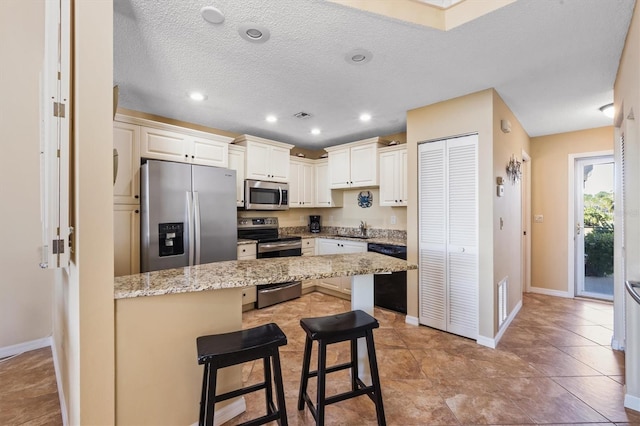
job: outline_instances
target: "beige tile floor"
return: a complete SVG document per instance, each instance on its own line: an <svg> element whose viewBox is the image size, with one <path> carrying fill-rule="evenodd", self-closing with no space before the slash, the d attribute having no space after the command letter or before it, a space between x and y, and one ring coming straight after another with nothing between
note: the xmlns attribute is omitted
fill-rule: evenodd
<svg viewBox="0 0 640 426"><path fill-rule="evenodd" d="M404 316L380 309L374 310L381 327L374 331L382 384L387 423L391 425L530 424L640 424L640 413L623 409L624 355L608 348L612 325L612 304L527 294L521 311L495 350L478 346L473 341L424 327L409 326L404 323ZM0 425L61 425L50 350L41 348L0 364ZM305 333L299 327L299 318L334 314L350 309L350 302L313 292L294 301L242 314L245 328L269 322L277 322L288 336L288 345L280 348L287 403L288 417L290 425L310 425L314 422L308 410L299 412L296 407ZM363 425L376 424L374 405L366 396L333 404L327 408L327 425ZM264 400L261 392L246 396L248 411L227 424L232 425L263 414ZM349 389L348 372L342 371L328 376L327 392L338 393ZM262 366L260 361L245 364L243 370L245 382L261 381ZM338 344L328 350L329 362L345 362L348 356L348 345ZM312 378L310 394L314 397Z"/></svg>

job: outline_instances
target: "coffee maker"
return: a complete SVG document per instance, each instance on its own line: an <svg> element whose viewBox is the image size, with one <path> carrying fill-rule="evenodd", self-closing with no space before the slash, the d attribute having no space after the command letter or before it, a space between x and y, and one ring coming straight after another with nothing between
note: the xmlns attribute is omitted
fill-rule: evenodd
<svg viewBox="0 0 640 426"><path fill-rule="evenodd" d="M321 230L320 220L320 216L318 215L310 215L309 218L309 229L311 233L319 233Z"/></svg>

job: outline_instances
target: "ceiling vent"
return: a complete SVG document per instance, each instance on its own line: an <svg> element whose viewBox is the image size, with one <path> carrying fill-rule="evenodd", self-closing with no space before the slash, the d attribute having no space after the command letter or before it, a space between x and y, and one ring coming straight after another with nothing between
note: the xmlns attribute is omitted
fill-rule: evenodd
<svg viewBox="0 0 640 426"><path fill-rule="evenodd" d="M294 117L301 119L306 119L311 117L312 115L308 113L304 112L299 112L295 114L294 113Z"/></svg>

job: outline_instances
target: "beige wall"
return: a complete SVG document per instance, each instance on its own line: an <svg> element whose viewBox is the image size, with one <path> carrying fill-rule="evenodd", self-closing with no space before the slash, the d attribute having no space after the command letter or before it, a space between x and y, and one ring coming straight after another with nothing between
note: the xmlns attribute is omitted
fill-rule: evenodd
<svg viewBox="0 0 640 426"><path fill-rule="evenodd" d="M73 197L73 210L75 234L75 250L72 263L57 285L54 310L54 337L65 404L68 414L68 423L74 425L115 425L115 392L113 270L112 166L109 160L112 155L112 44L112 0L97 2L75 2L75 44L73 126L74 159L72 163L74 192Z"/></svg>
<svg viewBox="0 0 640 426"><path fill-rule="evenodd" d="M507 311L511 312L522 299L524 284L522 280L522 213L523 181L511 183L506 173L506 166L512 155L522 161L522 151L529 153L530 147L530 139L518 120L498 94L494 91L493 114L493 132L494 138L493 151L494 227L494 285L506 278L508 283L508 304ZM501 177L505 180L503 197L497 197L496 192L496 177ZM505 134L501 129L501 120L508 120L511 124L511 131ZM502 218L502 230L499 222ZM497 316L495 320L497 328Z"/></svg>
<svg viewBox="0 0 640 426"><path fill-rule="evenodd" d="M543 215L543 223L532 223L531 286L535 292L535 288L565 293L569 293L573 283L568 283L568 270L569 258L571 254L567 253L569 193L568 184L570 171L568 165L569 154L613 150L613 127L603 127L594 129L531 138L532 204L531 211L532 215Z"/></svg>
<svg viewBox="0 0 640 426"><path fill-rule="evenodd" d="M493 198L495 191L493 157L493 139L494 135L493 112L493 89L480 92L409 111L407 116L408 174L409 204L407 208L407 232L408 260L413 263L418 263L418 181L417 158L418 143L422 141L441 139L452 136L478 132L479 138L478 154L479 164L479 306L479 335L492 339L496 334L495 324L494 258L493 247L494 231ZM418 273L411 270L408 274L408 315L418 317Z"/></svg>
<svg viewBox="0 0 640 426"><path fill-rule="evenodd" d="M40 269L42 240L41 240L39 163L40 125L40 75L44 53L44 1L5 0L0 2L0 54L2 61L0 80L3 101L0 105L0 128L2 132L2 154L0 158L0 197L2 204L0 211L0 221L3 225L2 236L3 243L0 247L0 268L2 275L0 282L0 349L6 347L50 336L52 331L51 304L53 293L54 271Z"/></svg>
<svg viewBox="0 0 640 426"><path fill-rule="evenodd" d="M636 4L614 87L614 102L617 113L616 122L619 126L616 133L619 136L624 133L626 168L625 190L626 196L624 211L626 255L625 268L625 279L640 281L640 7ZM626 388L627 396L626 405L640 412L640 306L632 301L628 295L623 295L626 300L626 327L627 343L625 360Z"/></svg>

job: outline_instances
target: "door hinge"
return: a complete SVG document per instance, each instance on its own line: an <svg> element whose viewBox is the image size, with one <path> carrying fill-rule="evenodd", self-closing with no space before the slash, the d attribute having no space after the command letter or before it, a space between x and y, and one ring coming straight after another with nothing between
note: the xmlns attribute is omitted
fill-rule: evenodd
<svg viewBox="0 0 640 426"><path fill-rule="evenodd" d="M63 254L64 252L64 240L60 239L58 239L52 241L52 246L53 254Z"/></svg>
<svg viewBox="0 0 640 426"><path fill-rule="evenodd" d="M527 235L527 231L524 231L523 234L525 237Z"/></svg>
<svg viewBox="0 0 640 426"><path fill-rule="evenodd" d="M65 105L64 103L54 102L53 105L53 114L55 117L59 117L64 118L65 116Z"/></svg>

